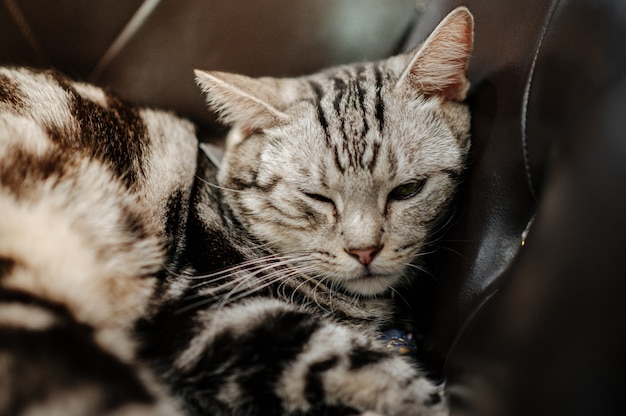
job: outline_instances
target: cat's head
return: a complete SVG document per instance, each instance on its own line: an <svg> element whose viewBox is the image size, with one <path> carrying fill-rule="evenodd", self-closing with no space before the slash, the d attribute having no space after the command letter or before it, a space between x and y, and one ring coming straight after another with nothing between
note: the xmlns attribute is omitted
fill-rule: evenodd
<svg viewBox="0 0 626 416"><path fill-rule="evenodd" d="M457 8L447 16L424 43L413 52L378 62L337 67L314 75L293 79L253 78L227 73L197 71L197 81L206 94L209 106L232 126L219 178L220 185L231 190L224 195L235 215L252 235L309 275L354 293L370 296L384 292L402 277L423 248L451 200L469 148L469 112L463 102L469 85L466 72L473 41L473 19L467 8Z"/></svg>

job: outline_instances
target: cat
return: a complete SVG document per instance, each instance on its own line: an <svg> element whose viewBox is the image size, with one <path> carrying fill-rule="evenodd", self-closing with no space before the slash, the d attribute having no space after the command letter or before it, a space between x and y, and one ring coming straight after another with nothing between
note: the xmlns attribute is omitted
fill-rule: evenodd
<svg viewBox="0 0 626 416"><path fill-rule="evenodd" d="M466 74L473 43L473 17L465 7L453 10L415 51L377 62L342 66L294 79L255 78L212 71L195 71L210 108L230 127L223 158L218 160L197 142L194 124L167 112L131 106L96 86L74 81L53 72L19 68L0 68L0 414L233 415L446 415L448 410L442 387L427 379L410 359L388 350L379 340L379 332L389 325L395 309L390 294L408 278L426 243L452 201L469 149L469 109L463 104L469 85Z"/></svg>

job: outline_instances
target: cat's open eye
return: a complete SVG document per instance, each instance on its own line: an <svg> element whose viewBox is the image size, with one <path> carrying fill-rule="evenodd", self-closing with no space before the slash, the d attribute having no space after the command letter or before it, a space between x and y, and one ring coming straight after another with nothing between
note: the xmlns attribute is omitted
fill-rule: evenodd
<svg viewBox="0 0 626 416"><path fill-rule="evenodd" d="M390 192L389 196L389 200L405 200L411 198L415 196L423 189L427 179L421 179L419 180L415 180L401 185L395 188Z"/></svg>
<svg viewBox="0 0 626 416"><path fill-rule="evenodd" d="M329 204L334 205L334 201L331 199L322 195L317 194L313 193L303 192L305 196L306 196L311 199L321 202Z"/></svg>

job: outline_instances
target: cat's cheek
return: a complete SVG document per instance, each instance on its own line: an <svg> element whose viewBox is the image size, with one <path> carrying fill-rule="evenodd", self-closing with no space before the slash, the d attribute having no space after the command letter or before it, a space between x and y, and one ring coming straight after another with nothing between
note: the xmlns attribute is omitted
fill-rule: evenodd
<svg viewBox="0 0 626 416"><path fill-rule="evenodd" d="M420 248L414 248L419 245L419 242L423 241L427 232L427 227L425 227L425 219L430 218L429 208L415 204L401 203L393 204L388 210L385 225L385 240L384 244L390 252L398 254L411 247L416 251Z"/></svg>

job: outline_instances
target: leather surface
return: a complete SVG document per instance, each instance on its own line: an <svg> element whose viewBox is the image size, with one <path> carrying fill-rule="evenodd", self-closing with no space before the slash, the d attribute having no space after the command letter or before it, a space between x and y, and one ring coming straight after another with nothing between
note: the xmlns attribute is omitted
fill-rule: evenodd
<svg viewBox="0 0 626 416"><path fill-rule="evenodd" d="M381 58L391 53L413 19L417 21L403 47L414 48L452 8L465 3L475 15L475 50L470 65L473 146L468 173L448 232L441 238L442 247L431 259L430 267L436 279L423 284L412 300L429 346L425 354L434 370L447 376L454 415L626 415L623 393L626 368L626 277L626 116L626 3L620 0L423 0L416 19L412 0L328 0L312 2L238 0L203 1L145 0L75 2L64 0L44 4L33 0L5 0L0 7L0 63L55 67L67 73L108 86L129 100L170 108L195 119L209 129L216 129L194 84L190 68L199 67L242 72L251 75L293 75L344 62Z"/></svg>
<svg viewBox="0 0 626 416"><path fill-rule="evenodd" d="M439 263L440 294L434 308L433 355L443 361L453 405L452 415L626 415L626 403L623 399L626 341L626 309L625 294L626 200L626 53L626 3L618 1L565 0L513 2L465 1L476 16L476 50L470 68L474 147L471 172L452 228L443 243L449 247L435 260ZM419 23L430 27L458 2L439 2ZM430 29L416 28L415 37ZM525 234L526 222L534 218Z"/></svg>
<svg viewBox="0 0 626 416"><path fill-rule="evenodd" d="M550 8L550 2L539 0L497 2L483 0L474 2L448 1L430 2L404 49L412 48L422 40L451 9L463 4L468 5L475 18L475 45L469 68L469 79L472 84L468 98L472 112L472 146L469 170L448 233L439 243L442 247L431 262L430 268L439 280L439 287L435 293L431 291L414 295L424 303L429 303L429 297L435 297L436 301L430 301L436 320L424 331L433 331L429 360L440 361L442 366L448 351L476 309L489 297L501 276L508 268L521 247L523 233L534 214L535 198L529 183L524 141L526 102L525 98L536 49L540 42Z"/></svg>

